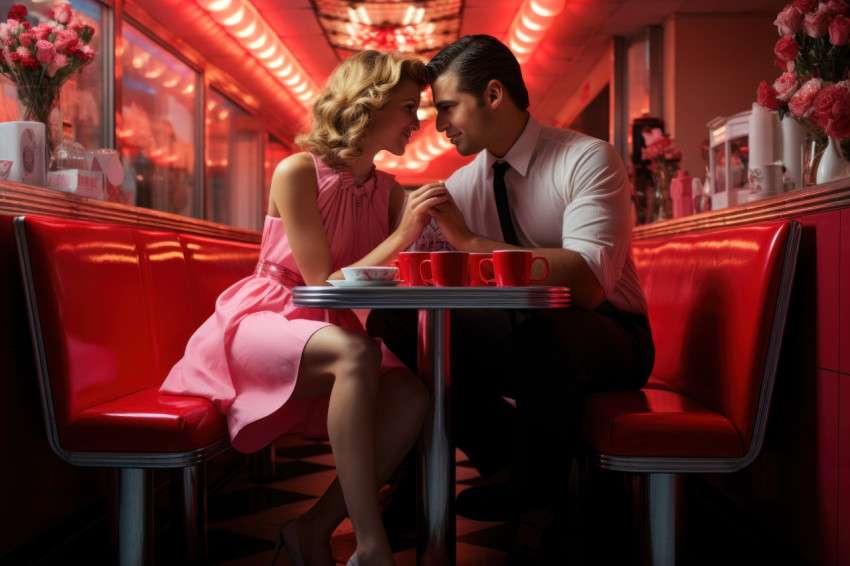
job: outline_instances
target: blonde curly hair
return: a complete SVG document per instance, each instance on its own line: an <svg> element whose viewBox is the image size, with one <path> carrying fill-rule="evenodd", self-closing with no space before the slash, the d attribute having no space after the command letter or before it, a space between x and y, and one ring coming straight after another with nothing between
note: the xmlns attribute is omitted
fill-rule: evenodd
<svg viewBox="0 0 850 566"><path fill-rule="evenodd" d="M348 165L361 155L360 141L370 126L372 111L382 108L387 101L393 89L405 78L413 79L423 89L427 82L424 62L419 58L397 52L382 52L367 50L356 54L340 63L330 76L324 88L314 103L312 128L309 133L299 135L295 141L302 148L312 153L330 166Z"/></svg>

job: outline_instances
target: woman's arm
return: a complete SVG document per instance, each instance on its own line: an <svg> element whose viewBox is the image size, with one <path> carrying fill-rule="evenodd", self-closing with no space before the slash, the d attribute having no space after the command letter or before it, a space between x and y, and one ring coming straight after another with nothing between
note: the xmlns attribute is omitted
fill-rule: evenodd
<svg viewBox="0 0 850 566"><path fill-rule="evenodd" d="M310 153L299 153L286 158L276 168L272 178L270 192L269 215L280 217L287 235L295 261L304 280L307 285L325 285L333 270L330 248L318 208L317 199L318 188L315 165Z"/></svg>
<svg viewBox="0 0 850 566"><path fill-rule="evenodd" d="M405 195L403 187L396 182L391 190L389 202L389 225L391 232L387 238L365 256L350 266L369 266L386 265L396 257L398 253L408 248L421 234L424 227L431 220L428 212L430 208L447 200L449 196L444 184L440 182L427 184Z"/></svg>

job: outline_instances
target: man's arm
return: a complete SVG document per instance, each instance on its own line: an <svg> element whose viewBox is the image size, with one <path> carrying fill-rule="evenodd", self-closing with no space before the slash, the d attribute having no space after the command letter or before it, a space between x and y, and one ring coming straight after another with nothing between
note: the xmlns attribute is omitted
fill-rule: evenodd
<svg viewBox="0 0 850 566"><path fill-rule="evenodd" d="M502 249L530 249L534 255L546 258L549 264L549 275L538 284L569 287L573 306L589 310L594 308L604 300L604 292L583 257L576 252L560 248L524 248L507 244L503 242L486 238L472 232L467 225L462 213L454 201L450 200L432 208L431 213L451 246L458 250L470 252L489 252ZM531 277L539 277L542 272L538 262L535 266Z"/></svg>

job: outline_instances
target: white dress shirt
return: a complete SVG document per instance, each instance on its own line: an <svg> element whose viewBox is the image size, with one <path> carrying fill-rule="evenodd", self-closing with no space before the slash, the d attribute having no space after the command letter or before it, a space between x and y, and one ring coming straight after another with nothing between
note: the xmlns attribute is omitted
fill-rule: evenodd
<svg viewBox="0 0 850 566"><path fill-rule="evenodd" d="M631 255L632 217L629 178L623 162L611 145L603 141L574 131L542 125L530 116L528 124L514 145L502 159L511 165L505 177L512 218L520 246L532 248L564 248L578 253L583 257L604 291L606 299L622 310L633 313L647 314L646 302ZM490 239L504 241L494 197L492 164L498 159L486 150L479 153L473 161L459 169L446 181L446 185L461 210L470 229L475 233Z"/></svg>

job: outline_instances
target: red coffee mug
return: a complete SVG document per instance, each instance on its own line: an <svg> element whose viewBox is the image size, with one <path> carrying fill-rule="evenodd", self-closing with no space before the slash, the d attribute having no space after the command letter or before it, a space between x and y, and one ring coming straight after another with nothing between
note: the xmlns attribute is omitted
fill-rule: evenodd
<svg viewBox="0 0 850 566"><path fill-rule="evenodd" d="M466 286L468 278L469 261L467 252L453 251L430 252L430 258L423 261L420 267L422 278L428 283L443 287L455 287Z"/></svg>
<svg viewBox="0 0 850 566"><path fill-rule="evenodd" d="M430 259L430 252L401 252L396 260L393 260L392 265L399 266L399 273L401 277L405 282L403 285L408 286L426 286L429 284L422 278L421 269L421 263L425 260Z"/></svg>
<svg viewBox="0 0 850 566"><path fill-rule="evenodd" d="M468 286L492 286L496 284L489 282L482 276L479 266L482 260L487 259L492 259L493 255L492 253L469 253L469 275ZM488 270L488 275L492 275L492 269Z"/></svg>
<svg viewBox="0 0 850 566"><path fill-rule="evenodd" d="M498 287L528 286L532 282L541 281L547 277L549 272L548 262L544 257L533 256L531 251L525 250L498 250L493 252L493 259L484 259L480 262L479 271L481 278L487 281L495 281ZM531 279L531 270L533 262L538 260L543 262L544 268L544 274L538 278ZM495 276L491 278L485 277L484 270L486 265L491 265Z"/></svg>

